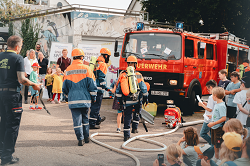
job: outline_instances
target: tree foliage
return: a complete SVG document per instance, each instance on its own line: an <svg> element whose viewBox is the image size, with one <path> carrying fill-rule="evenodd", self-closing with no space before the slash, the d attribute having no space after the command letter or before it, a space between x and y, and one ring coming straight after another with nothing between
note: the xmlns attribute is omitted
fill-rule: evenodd
<svg viewBox="0 0 250 166"><path fill-rule="evenodd" d="M33 10L28 6L21 5L17 3L16 3L12 0L0 0L0 21L6 24L7 22L8 24L9 20L14 18L19 15L32 12Z"/></svg>
<svg viewBox="0 0 250 166"><path fill-rule="evenodd" d="M26 51L30 49L34 49L38 40L38 36L40 31L41 31L42 27L41 27L37 24L34 25L34 21L31 19L26 19L21 22L21 29L19 33L20 35L23 39L23 46L20 54L24 57L26 56Z"/></svg>
<svg viewBox="0 0 250 166"><path fill-rule="evenodd" d="M149 12L149 18L159 22L169 22L173 23L176 21L182 21L188 25L192 25L192 32L205 32L218 33L227 31L234 34L239 37L247 39L250 44L250 35L249 31L250 19L250 0L148 0L142 2L142 10ZM203 26L198 22L203 19Z"/></svg>

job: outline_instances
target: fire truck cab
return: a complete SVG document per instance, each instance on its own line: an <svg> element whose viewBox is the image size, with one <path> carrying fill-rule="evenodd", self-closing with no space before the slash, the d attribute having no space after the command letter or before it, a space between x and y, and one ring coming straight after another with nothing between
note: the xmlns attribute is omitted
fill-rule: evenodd
<svg viewBox="0 0 250 166"><path fill-rule="evenodd" d="M117 51L117 41L115 45L115 57L120 56L119 69L122 70L126 70L127 66L126 59L128 56L133 55L137 57L138 61L136 69L138 71L143 75L144 81L150 83L149 102L154 102L158 104L169 104L178 106L184 114L192 114L195 110L199 109L196 95L202 96L208 94L205 84L208 81L212 79L219 82L218 73L221 69L228 69L229 74L236 69L236 68L244 59L248 59L249 46L242 40L228 33L218 34L197 34L185 32L160 29L149 29L151 30L130 31L125 34L121 52L121 57Z"/></svg>

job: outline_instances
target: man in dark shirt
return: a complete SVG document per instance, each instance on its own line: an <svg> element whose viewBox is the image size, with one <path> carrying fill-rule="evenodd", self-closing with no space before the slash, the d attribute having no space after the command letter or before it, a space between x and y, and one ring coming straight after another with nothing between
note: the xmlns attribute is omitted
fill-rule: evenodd
<svg viewBox="0 0 250 166"><path fill-rule="evenodd" d="M36 54L36 59L38 59L38 53L40 52L41 46L42 45L38 44L36 46L35 56Z"/></svg>
<svg viewBox="0 0 250 166"><path fill-rule="evenodd" d="M19 54L21 50L22 46L22 39L17 36L10 36L7 41L8 50L4 52L0 53L0 112L1 116L0 129L0 147L1 165L13 164L18 162L19 160L18 158L14 158L12 155L14 152L15 145L18 134L20 123L22 111L23 111L22 106L22 97L20 93L20 88L21 84L28 86L32 86L34 90L39 90L39 84L36 84L30 81L25 77L24 64L23 58Z"/></svg>
<svg viewBox="0 0 250 166"><path fill-rule="evenodd" d="M61 68L61 71L64 72L71 63L71 59L67 57L68 52L67 49L63 49L62 52L63 56L58 58L57 63L56 69L57 68L59 68L57 67ZM63 97L62 102L64 102L68 101L68 100L64 93L63 92Z"/></svg>
<svg viewBox="0 0 250 166"><path fill-rule="evenodd" d="M67 57L68 52L67 49L63 49L62 52L63 56L58 58L57 63L56 69L57 68L59 68L57 67L61 68L61 71L64 72L71 63L71 59Z"/></svg>

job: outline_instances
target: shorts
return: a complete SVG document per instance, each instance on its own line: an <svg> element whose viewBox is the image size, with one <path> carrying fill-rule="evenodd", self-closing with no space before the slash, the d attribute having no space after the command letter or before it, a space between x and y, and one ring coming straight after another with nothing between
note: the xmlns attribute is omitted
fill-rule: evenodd
<svg viewBox="0 0 250 166"><path fill-rule="evenodd" d="M227 106L227 116L225 117L232 118L233 118L236 113L237 109L237 107L235 107Z"/></svg>
<svg viewBox="0 0 250 166"><path fill-rule="evenodd" d="M39 96L38 90L34 90L31 86L30 91L31 89L31 97L35 96Z"/></svg>
<svg viewBox="0 0 250 166"><path fill-rule="evenodd" d="M223 141L222 137L224 133L224 130L223 132L222 127L218 127L217 129L211 129L211 143L217 147L215 148L220 148L221 144Z"/></svg>
<svg viewBox="0 0 250 166"><path fill-rule="evenodd" d="M119 106L117 98L115 95L113 102L113 104L112 109L117 110L121 109L120 108L120 104ZM119 113L119 112L118 111L118 113Z"/></svg>
<svg viewBox="0 0 250 166"><path fill-rule="evenodd" d="M118 113L122 113L124 111L122 110L117 110Z"/></svg>

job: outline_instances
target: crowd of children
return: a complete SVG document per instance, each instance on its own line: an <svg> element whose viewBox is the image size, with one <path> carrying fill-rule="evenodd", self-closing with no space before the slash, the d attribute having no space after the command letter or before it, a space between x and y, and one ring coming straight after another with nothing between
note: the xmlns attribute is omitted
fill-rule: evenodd
<svg viewBox="0 0 250 166"><path fill-rule="evenodd" d="M195 128L189 127L184 130L184 136L179 140L177 144L170 145L167 149L167 160L171 166L179 166L185 163L184 165L193 166L250 166L250 146L249 127L250 120L249 116L250 104L250 78L246 76L241 79L239 73L235 71L230 74L231 83L226 77L227 71L224 69L219 72L219 78L221 79L218 85L214 80L210 80L205 84L210 95L207 102L199 102L199 105L205 109L203 126L200 132L200 136L207 141L207 144L199 145L199 140L197 132ZM153 164L154 166L159 165L157 158ZM175 150L169 152L170 146L175 148ZM174 157L169 161L170 156ZM176 153L177 149L179 149L179 153ZM181 159L177 163L176 159Z"/></svg>

